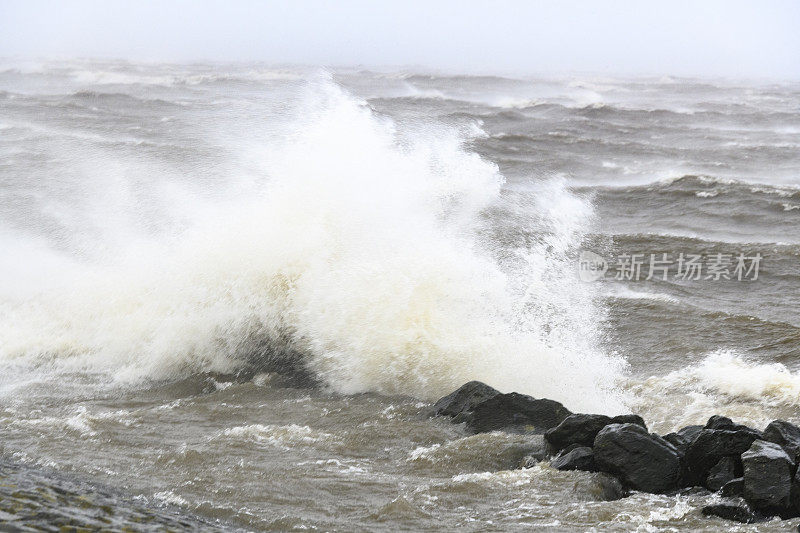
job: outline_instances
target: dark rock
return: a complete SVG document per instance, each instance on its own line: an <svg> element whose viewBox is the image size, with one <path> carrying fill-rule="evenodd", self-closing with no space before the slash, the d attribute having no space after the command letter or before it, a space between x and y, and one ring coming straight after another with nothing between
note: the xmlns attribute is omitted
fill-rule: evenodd
<svg viewBox="0 0 800 533"><path fill-rule="evenodd" d="M601 472L601 473L596 474L598 487L600 491L602 499L605 501L614 501L625 497L628 495L621 481L616 477L606 473Z"/></svg>
<svg viewBox="0 0 800 533"><path fill-rule="evenodd" d="M496 395L474 406L472 413L467 418L467 426L477 433L499 430L542 433L548 429L555 427L572 413L558 402L547 399L536 399L529 396L516 393Z"/></svg>
<svg viewBox="0 0 800 533"><path fill-rule="evenodd" d="M439 399L434 405L432 410L434 415L439 416L448 416L453 417L462 413L471 412L477 404L478 404L501 393L490 386L478 381L472 381L463 385L457 390L450 394Z"/></svg>
<svg viewBox="0 0 800 533"><path fill-rule="evenodd" d="M618 476L624 484L635 490L656 493L666 492L678 487L681 471L681 463L679 454L673 446L657 435L648 433L646 429L636 424L611 424L602 429L598 434L594 443L595 464L599 470Z"/></svg>
<svg viewBox="0 0 800 533"><path fill-rule="evenodd" d="M686 450L690 444L689 441L679 434L675 432L666 434L661 437L674 446L678 451L681 456L685 455Z"/></svg>
<svg viewBox="0 0 800 533"><path fill-rule="evenodd" d="M578 470L591 472L596 471L594 459L594 454L591 448L585 447L578 447L568 452L562 453L551 461L551 466L559 470Z"/></svg>
<svg viewBox="0 0 800 533"><path fill-rule="evenodd" d="M785 451L777 444L756 439L752 445L741 457L744 469L743 497L754 508L760 511L773 514L785 513L789 507L793 470L793 462Z"/></svg>
<svg viewBox="0 0 800 533"><path fill-rule="evenodd" d="M625 415L619 415L612 417L610 423L619 424L631 423L634 424L639 425L647 430L647 426L644 420L641 416L633 414L627 414Z"/></svg>
<svg viewBox="0 0 800 533"><path fill-rule="evenodd" d="M731 431L740 431L751 432L757 436L757 438L762 438L762 433L759 431L744 425L734 423L730 418L718 415L713 415L708 421L704 429L724 430Z"/></svg>
<svg viewBox="0 0 800 533"><path fill-rule="evenodd" d="M613 417L596 414L574 414L569 416L556 427L549 430L545 433L545 438L552 452L557 452L573 444L591 447L598 432L607 425L612 424L633 423L646 428L644 421L639 415L621 415Z"/></svg>
<svg viewBox="0 0 800 533"><path fill-rule="evenodd" d="M800 427L783 420L775 420L768 425L763 433L763 439L781 446L796 464L800 458Z"/></svg>
<svg viewBox="0 0 800 533"><path fill-rule="evenodd" d="M605 415L589 414L572 414L566 418L557 426L545 432L544 437L555 453L573 444L591 447L598 432L611 422L611 418Z"/></svg>
<svg viewBox="0 0 800 533"><path fill-rule="evenodd" d="M752 510L745 502L724 502L703 507L702 512L704 516L712 516L747 524L765 521L766 517L757 512Z"/></svg>
<svg viewBox="0 0 800 533"><path fill-rule="evenodd" d="M738 431L703 429L688 447L684 457L687 478L684 485L699 484L706 479L711 468L719 462L725 456L738 456L748 450L757 437L751 431Z"/></svg>
<svg viewBox="0 0 800 533"><path fill-rule="evenodd" d="M793 476L790 494L790 507L787 512L788 517L800 516L800 469L797 469L794 476Z"/></svg>
<svg viewBox="0 0 800 533"><path fill-rule="evenodd" d="M699 425L690 425L682 428L676 433L684 438L690 445L693 442L704 428L703 426Z"/></svg>
<svg viewBox="0 0 800 533"><path fill-rule="evenodd" d="M705 482L705 487L712 491L718 491L730 481L736 477L737 463L736 458L732 456L725 456L716 465L711 468Z"/></svg>
<svg viewBox="0 0 800 533"><path fill-rule="evenodd" d="M739 477L731 480L725 484L722 488L720 492L723 497L738 497L742 496L743 492L743 477Z"/></svg>
<svg viewBox="0 0 800 533"><path fill-rule="evenodd" d="M694 441L704 427L699 425L691 425L683 428L676 432L669 433L663 436L664 439L677 448L682 457L685 454L688 448Z"/></svg>

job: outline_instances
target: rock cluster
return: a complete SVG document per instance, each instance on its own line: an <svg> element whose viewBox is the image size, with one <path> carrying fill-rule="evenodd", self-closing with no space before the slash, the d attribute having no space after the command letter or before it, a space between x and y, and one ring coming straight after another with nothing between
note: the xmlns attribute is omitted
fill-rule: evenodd
<svg viewBox="0 0 800 533"><path fill-rule="evenodd" d="M725 500L703 508L703 514L749 523L765 520L776 516L787 518L800 516L800 428L786 421L776 419L763 432L737 423L724 416L712 416L704 426L689 426L662 436L649 432L643 419L637 415L608 416L596 414L573 414L558 402L514 393L504 394L483 383L472 381L437 402L432 414L452 417L454 422L463 423L473 432L498 431L543 433L551 460L551 466L560 470L576 470L605 473L618 479L624 489L654 493L669 493L692 487L701 487L720 494Z"/></svg>

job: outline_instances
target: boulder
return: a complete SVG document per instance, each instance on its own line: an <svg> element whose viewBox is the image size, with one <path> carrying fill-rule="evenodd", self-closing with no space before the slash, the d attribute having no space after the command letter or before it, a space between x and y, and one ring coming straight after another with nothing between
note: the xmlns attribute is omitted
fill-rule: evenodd
<svg viewBox="0 0 800 533"><path fill-rule="evenodd" d="M743 497L754 509L771 514L785 514L789 508L793 473L793 462L785 451L777 444L756 439L748 450L741 455L744 471Z"/></svg>
<svg viewBox="0 0 800 533"><path fill-rule="evenodd" d="M571 445L586 446L591 447L598 432L607 425L612 424L633 423L646 428L644 420L638 415L621 415L613 417L596 414L572 414L565 419L557 426L547 431L544 436L552 452L557 452L566 448Z"/></svg>
<svg viewBox="0 0 800 533"><path fill-rule="evenodd" d="M467 424L470 429L477 433L501 430L516 432L530 432L541 433L558 425L572 413L560 403L549 399L536 399L526 395L515 393L498 394L475 405L472 411L467 417Z"/></svg>
<svg viewBox="0 0 800 533"><path fill-rule="evenodd" d="M585 447L577 447L568 452L562 453L555 457L551 462L551 466L559 470L578 470L591 472L596 471L594 459L594 454L592 448Z"/></svg>
<svg viewBox="0 0 800 533"><path fill-rule="evenodd" d="M704 428L703 426L699 425L690 425L682 428L676 433L684 438L690 445L693 442Z"/></svg>
<svg viewBox="0 0 800 533"><path fill-rule="evenodd" d="M678 449L679 453L683 456L690 445L704 428L704 426L696 425L687 426L676 432L672 432L664 435L663 438Z"/></svg>
<svg viewBox="0 0 800 533"><path fill-rule="evenodd" d="M722 488L720 492L723 497L738 497L742 496L743 492L743 477L739 477L731 480L725 484Z"/></svg>
<svg viewBox="0 0 800 533"><path fill-rule="evenodd" d="M623 415L619 415L612 417L610 423L621 424L630 423L635 424L647 429L647 426L644 420L641 416L633 414L627 414Z"/></svg>
<svg viewBox="0 0 800 533"><path fill-rule="evenodd" d="M666 492L677 488L681 472L681 463L679 454L673 446L657 435L648 433L646 429L637 424L611 424L602 429L595 438L594 447L595 464L598 470L618 476L623 483L634 490L656 493Z"/></svg>
<svg viewBox="0 0 800 533"><path fill-rule="evenodd" d="M580 446L587 446L591 447L598 432L611 422L611 418L605 415L591 414L572 414L566 418L557 426L545 432L544 437L547 442L553 451L557 452L571 445L576 444Z"/></svg>
<svg viewBox="0 0 800 533"><path fill-rule="evenodd" d="M724 430L731 431L740 431L751 432L757 436L757 438L761 438L763 434L759 431L744 425L734 423L730 418L718 415L710 417L704 429Z"/></svg>
<svg viewBox="0 0 800 533"><path fill-rule="evenodd" d="M727 483L736 478L737 462L735 457L729 456L721 458L718 463L711 468L705 482L705 487L712 491L716 492L723 488Z"/></svg>
<svg viewBox="0 0 800 533"><path fill-rule="evenodd" d="M775 420L766 427L763 433L763 440L777 444L783 448L795 464L800 460L800 427L783 420Z"/></svg>
<svg viewBox="0 0 800 533"><path fill-rule="evenodd" d="M695 440L687 447L684 459L687 477L684 485L698 485L706 479L711 468L717 464L723 457L730 456L737 457L748 450L757 437L752 431L739 431L704 429L699 432Z"/></svg>
<svg viewBox="0 0 800 533"><path fill-rule="evenodd" d="M463 385L458 389L452 393L439 399L434 405L431 412L435 416L447 416L454 417L460 414L471 412L477 404L501 393L487 384L477 381L472 381Z"/></svg>
<svg viewBox="0 0 800 533"><path fill-rule="evenodd" d="M738 501L733 501L729 502L724 502L703 507L702 512L704 516L713 516L742 523L748 524L765 521L767 518L756 511L752 510L746 503Z"/></svg>

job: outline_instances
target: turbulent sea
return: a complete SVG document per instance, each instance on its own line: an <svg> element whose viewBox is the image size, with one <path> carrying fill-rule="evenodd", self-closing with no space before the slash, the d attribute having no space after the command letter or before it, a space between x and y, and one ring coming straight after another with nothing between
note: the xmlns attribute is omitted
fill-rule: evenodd
<svg viewBox="0 0 800 533"><path fill-rule="evenodd" d="M759 427L778 417L800 422L800 85L670 78L615 79L592 77L506 78L243 65L176 65L78 61L39 63L6 61L0 68L0 443L4 458L119 489L147 505L166 506L251 531L529 531L789 531L797 521L732 526L699 514L707 496L636 494L620 501L603 501L593 474L555 471L544 462L522 470L523 457L540 442L531 436L494 433L469 436L463 426L427 416L432 401L474 378L500 389L558 400L574 412L638 413L661 433L720 414ZM679 254L702 256L706 269L717 254L733 257L728 279L685 279L678 270ZM585 249L608 259L611 270L597 282L581 281L578 258ZM615 279L613 264L631 253L645 257L640 279ZM737 255L760 256L758 279L736 279L734 268ZM650 254L675 260L666 276L647 276Z"/></svg>

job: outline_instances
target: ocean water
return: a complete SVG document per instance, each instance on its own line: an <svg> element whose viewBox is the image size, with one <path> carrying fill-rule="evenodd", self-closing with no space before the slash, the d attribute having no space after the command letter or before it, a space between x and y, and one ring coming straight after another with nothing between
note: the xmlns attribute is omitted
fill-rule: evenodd
<svg viewBox="0 0 800 533"><path fill-rule="evenodd" d="M463 427L425 416L432 401L474 378L500 389L556 399L575 412L640 413L654 431L665 432L721 414L760 427L779 416L800 423L800 84L722 80L565 77L510 78L243 64L154 64L79 61L3 63L0 67L0 443L4 456L123 489L134 497L255 530L390 531L404 530L689 531L789 531L797 520L736 527L699 515L707 495L640 495L604 502L592 474L554 471L545 463L519 469L538 437L500 434L468 435ZM616 279L624 256L668 257L667 274ZM601 280L582 281L578 261L585 250L607 259L611 269ZM705 269L699 279L682 277L676 258L701 255ZM759 271L739 280L733 269L738 255L758 259ZM708 270L718 253L734 261L718 280Z"/></svg>

